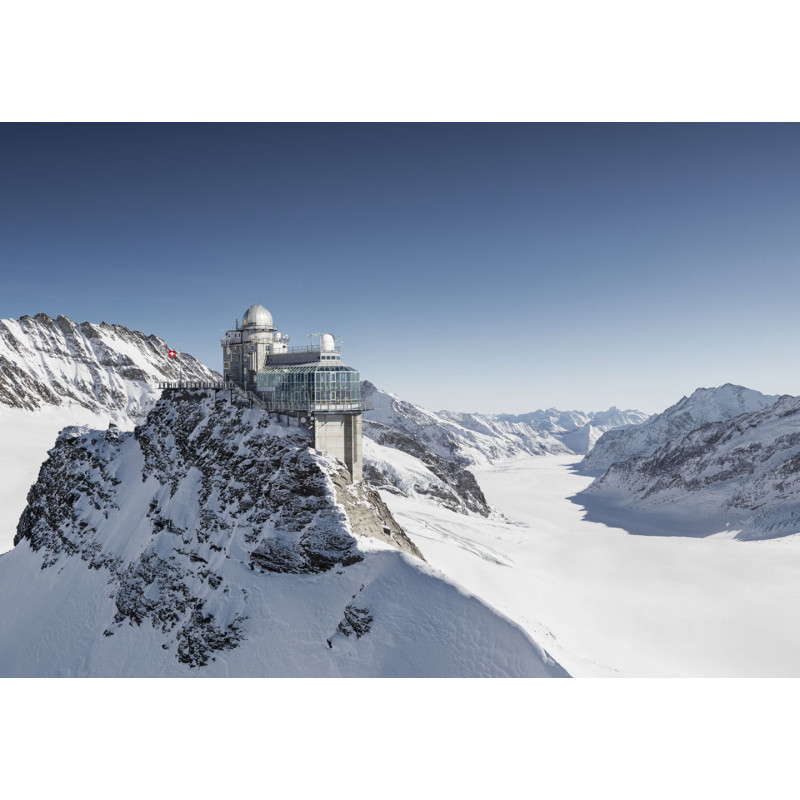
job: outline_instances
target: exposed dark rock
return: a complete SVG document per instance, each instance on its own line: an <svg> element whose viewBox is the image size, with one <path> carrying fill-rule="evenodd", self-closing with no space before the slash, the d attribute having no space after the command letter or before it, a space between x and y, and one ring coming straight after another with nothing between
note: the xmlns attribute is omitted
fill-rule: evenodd
<svg viewBox="0 0 800 800"><path fill-rule="evenodd" d="M416 490L421 494L426 494L438 500L446 507L459 512L468 510L486 517L492 512L474 476L466 467L466 460L456 456L451 460L437 455L420 442L381 423L364 421L364 433L381 445L396 449L418 458L435 475L444 483L444 487L434 486L421 486ZM381 470L379 465L367 461L364 465L364 477L375 488L398 492L390 476Z"/></svg>
<svg viewBox="0 0 800 800"><path fill-rule="evenodd" d="M344 616L336 629L345 636L355 635L358 639L368 633L374 620L368 608L358 604L354 601L347 605L344 611Z"/></svg>
<svg viewBox="0 0 800 800"><path fill-rule="evenodd" d="M155 406L144 423L131 433L70 428L62 432L29 493L28 505L19 522L15 543L25 541L41 555L43 570L70 556L81 558L91 570L106 570L116 612L105 631L108 637L123 625L152 626L181 663L202 668L218 651L233 649L246 635L247 604L239 592L230 592L230 569L236 569L233 556L256 572L310 575L347 567L363 560L355 534L379 539L421 557L374 490L364 484L350 485L345 466L313 451L306 429L280 429L280 435L265 413L237 407L210 392L174 392ZM362 636L371 620L354 610L352 630ZM134 533L143 546L128 554L126 540Z"/></svg>

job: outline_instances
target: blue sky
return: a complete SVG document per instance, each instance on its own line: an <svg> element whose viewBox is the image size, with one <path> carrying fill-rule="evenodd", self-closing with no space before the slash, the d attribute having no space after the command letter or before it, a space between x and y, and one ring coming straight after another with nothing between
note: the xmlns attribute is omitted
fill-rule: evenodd
<svg viewBox="0 0 800 800"><path fill-rule="evenodd" d="M434 409L519 413L547 406L596 410L613 405L658 411L699 387L734 381L768 393L800 394L796 351L800 271L800 127L793 124L212 124L136 125L0 125L0 317L45 312L82 320L116 322L160 336L219 369L219 337L252 302L266 305L284 332L301 344L308 333L330 331L344 340L344 359L381 387Z"/></svg>

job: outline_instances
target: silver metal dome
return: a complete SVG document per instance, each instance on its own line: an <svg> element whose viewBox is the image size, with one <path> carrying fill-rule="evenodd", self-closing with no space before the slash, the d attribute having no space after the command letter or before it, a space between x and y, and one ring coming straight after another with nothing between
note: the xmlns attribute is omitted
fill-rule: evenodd
<svg viewBox="0 0 800 800"><path fill-rule="evenodd" d="M255 304L250 306L243 316L242 323L242 328L273 328L273 321L272 316L268 310L262 305Z"/></svg>

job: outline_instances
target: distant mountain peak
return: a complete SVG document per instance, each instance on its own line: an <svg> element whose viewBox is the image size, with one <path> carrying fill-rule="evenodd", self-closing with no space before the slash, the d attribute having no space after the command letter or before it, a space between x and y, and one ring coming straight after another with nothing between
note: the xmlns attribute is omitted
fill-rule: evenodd
<svg viewBox="0 0 800 800"><path fill-rule="evenodd" d="M796 534L800 529L800 398L784 395L764 407L723 420L706 422L681 435L676 432L652 452L613 463L585 492L586 499L595 496L603 499L595 518L604 521L603 514L627 510L646 514L647 523L638 518L645 530L652 523L674 530L694 531L696 535L709 535L723 530L738 531L737 538L757 539ZM751 399L751 391L729 385L719 389L733 388Z"/></svg>
<svg viewBox="0 0 800 800"><path fill-rule="evenodd" d="M666 443L681 437L704 424L732 419L740 414L753 412L768 407L778 400L778 395L769 395L738 385L728 383L717 387L701 387L668 408L660 414L652 416L640 425L624 430L611 430L602 436L581 463L581 470L588 474L601 475L611 464L621 462L633 457L649 456Z"/></svg>

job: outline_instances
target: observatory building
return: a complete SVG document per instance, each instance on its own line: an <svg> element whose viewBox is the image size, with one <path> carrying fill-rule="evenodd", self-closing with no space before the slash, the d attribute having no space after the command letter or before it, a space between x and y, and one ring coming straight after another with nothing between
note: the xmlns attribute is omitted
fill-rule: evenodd
<svg viewBox="0 0 800 800"><path fill-rule="evenodd" d="M341 344L330 334L313 334L309 346L289 347L290 338L278 331L268 310L260 305L251 305L233 330L228 330L222 340L224 381L226 386L236 388L266 410L297 419L299 424L307 426L314 434L314 447L343 461L349 469L353 482L362 479L362 411L366 409L361 398L359 372L341 362Z"/></svg>

